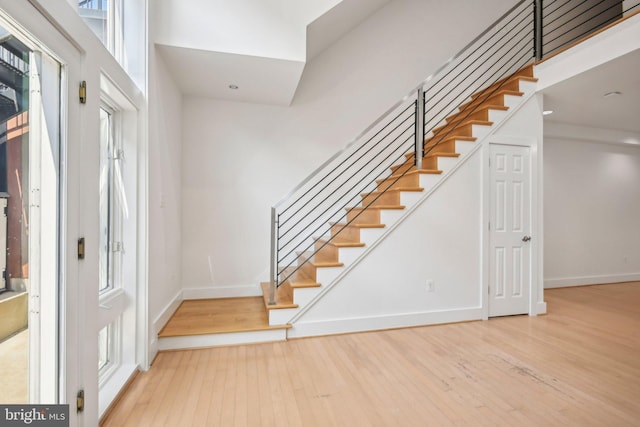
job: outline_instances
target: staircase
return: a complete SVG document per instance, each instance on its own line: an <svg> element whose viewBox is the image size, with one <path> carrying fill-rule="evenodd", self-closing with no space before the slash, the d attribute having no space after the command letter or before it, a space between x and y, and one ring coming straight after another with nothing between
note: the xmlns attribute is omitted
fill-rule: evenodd
<svg viewBox="0 0 640 427"><path fill-rule="evenodd" d="M353 142L326 162L272 208L271 280L261 284L264 304L259 304L264 324L248 326L246 331L227 329L201 330L195 340L178 336L172 324L189 315L190 308L181 306L159 336L160 350L283 339L296 334L295 322L343 278L399 225L426 200L479 149L488 136L497 131L535 91L532 62L536 54L530 39L535 25L533 3L521 1L386 113ZM215 308L204 312L200 318L209 319ZM239 334L247 333L246 339Z"/></svg>
<svg viewBox="0 0 640 427"><path fill-rule="evenodd" d="M315 238L314 250L297 253L297 264L281 271L281 276L288 278L276 289L275 304L268 304L269 282L261 283L270 325L286 325L304 310L318 297L364 253L366 249L384 236L387 229L405 216L406 212L450 176L479 145L485 138L496 130L536 90L532 64L512 75L473 95L440 125L432 130L425 141L421 167L416 167L414 151L405 154L405 161L391 167L388 176L376 181L377 187L374 191L361 194L361 204L346 209L346 218L344 222L330 223L328 235Z"/></svg>

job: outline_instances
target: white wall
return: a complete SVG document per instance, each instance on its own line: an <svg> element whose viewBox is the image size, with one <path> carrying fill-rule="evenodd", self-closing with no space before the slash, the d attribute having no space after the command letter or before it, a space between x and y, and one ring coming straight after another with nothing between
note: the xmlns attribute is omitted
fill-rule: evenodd
<svg viewBox="0 0 640 427"><path fill-rule="evenodd" d="M148 204L149 226L149 288L148 295L150 356L151 360L157 349L157 332L167 321L181 299L181 223L182 207L181 203L182 141L182 96L168 71L162 56L157 53L155 45L151 41L149 49L149 199ZM156 23L151 22L151 31L155 29Z"/></svg>
<svg viewBox="0 0 640 427"><path fill-rule="evenodd" d="M182 282L185 289L195 288L202 290L198 295L233 294L233 288L256 292L258 281L267 279L269 260L269 207L330 156L354 137L496 19L516 2L509 0L494 0L489 2L394 0L370 17L339 41L308 63L290 108L228 102L187 96L184 101L184 136L183 155Z"/></svg>
<svg viewBox="0 0 640 427"><path fill-rule="evenodd" d="M482 214L482 150L480 150L430 197L378 245L320 300L295 322L289 336L311 335L477 319L482 318ZM427 288L427 280L433 280L435 291L429 292Z"/></svg>
<svg viewBox="0 0 640 427"><path fill-rule="evenodd" d="M545 229L545 287L553 287L640 280L640 181L640 145L615 144L608 140L594 141L588 135L606 135L606 131L583 128L574 130L573 136L545 129L545 134L551 133L557 136L545 136L544 172L545 188L545 209L544 213Z"/></svg>

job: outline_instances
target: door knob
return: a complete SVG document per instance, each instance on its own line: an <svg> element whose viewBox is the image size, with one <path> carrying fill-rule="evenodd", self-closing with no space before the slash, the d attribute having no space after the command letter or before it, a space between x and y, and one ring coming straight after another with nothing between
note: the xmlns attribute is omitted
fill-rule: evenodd
<svg viewBox="0 0 640 427"><path fill-rule="evenodd" d="M524 236L522 239L523 242L527 242L531 240L531 237L529 236Z"/></svg>

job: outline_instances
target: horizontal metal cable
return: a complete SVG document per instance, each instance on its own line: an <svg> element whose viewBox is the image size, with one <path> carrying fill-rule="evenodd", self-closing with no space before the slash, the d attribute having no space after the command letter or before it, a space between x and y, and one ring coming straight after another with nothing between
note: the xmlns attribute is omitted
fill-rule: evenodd
<svg viewBox="0 0 640 427"><path fill-rule="evenodd" d="M356 153L364 148L375 138L389 126L390 126L392 122L407 111L411 106L410 104L409 106L392 118L387 125L386 125L364 143L357 148L354 152L337 165L314 185L282 211L283 214L294 205L307 194L318 186L325 179L341 166L345 164Z"/></svg>
<svg viewBox="0 0 640 427"><path fill-rule="evenodd" d="M373 146L376 147L384 141L385 141L385 138L392 134L395 131L405 124L407 120L414 119L414 117L413 116L409 116L401 122L395 126L392 130L387 133L384 138L379 141ZM367 153L363 153L353 164L349 166L355 166L359 160L361 160L366 154ZM290 229L293 229L300 221L310 214L310 213L302 217L297 223L290 227ZM336 190L340 189L344 184L345 186L344 181ZM337 177L329 183L325 188L329 185L334 182ZM409 128L414 125L412 124L414 123L409 123ZM285 233L280 237L284 237ZM284 223L280 225L283 227ZM290 219L294 217L292 216L291 215ZM341 173L338 177L342 175L342 173ZM299 212L299 210L295 212Z"/></svg>
<svg viewBox="0 0 640 427"><path fill-rule="evenodd" d="M385 172L381 172L363 186L361 186L359 191L355 192L356 196L352 197L343 204L338 211L339 212L348 207L354 200L361 193L370 185L382 176ZM395 152L402 150L399 156L393 159L392 162L395 162L403 156L407 149L405 145L408 141L412 141L416 134L411 134L393 151ZM309 233L307 238L311 237L316 233L325 225L321 224ZM294 252L295 250L300 248L296 247L283 256L283 257L277 260L281 262ZM312 243L303 248L303 252L304 252L313 246L318 239L314 239ZM351 223L364 212L364 209L351 220L346 225L352 224ZM346 212L336 221L340 221L348 216L348 212ZM359 183L355 183L350 190L355 189ZM379 162L377 166L380 166L388 157ZM292 266L293 262L292 260L285 268ZM308 260L304 262L310 261Z"/></svg>
<svg viewBox="0 0 640 427"><path fill-rule="evenodd" d="M383 122L375 121L385 125L372 136L355 147L341 158L335 156L322 165L332 168L320 178L315 177L316 172L293 190L301 193L276 212L285 199L274 207L273 221L276 238L275 247L275 281L278 286L291 277L316 254L372 206L406 174L417 170L406 155L413 150L415 135L415 114L404 117L415 105L415 101L402 108L398 103L399 113L394 113ZM517 36L532 23L526 19L530 15L531 2L521 1L501 17L495 24L488 28L462 51L447 62L446 66L451 68L435 80L428 78L423 86L433 93L430 101L420 100L432 106L427 117L432 121L447 109L442 107L435 116L431 110L438 108L438 104L453 99L457 109L457 98L465 96L465 91L478 91L481 86L501 72L508 73L515 64L501 61L515 49L521 50L522 38ZM484 64L487 71L467 83ZM329 231L329 235L315 236L322 229ZM530 49L525 49L525 55L531 56ZM424 126L421 138L424 144ZM491 30L496 33L485 37ZM334 161L339 162L334 166L329 164ZM457 80L465 80L462 86ZM474 87L480 79L482 84ZM373 124L367 129L374 130ZM512 55L509 62L517 55Z"/></svg>
<svg viewBox="0 0 640 427"><path fill-rule="evenodd" d="M385 148L389 147L400 138L400 136L414 128L414 124L410 124L402 133L391 141ZM335 202L327 208L315 218L309 222L312 224L317 221L333 207L337 202ZM282 248L286 247L290 243L296 238L299 237L302 232L300 232L291 237L287 242L282 245ZM362 165L354 175L363 170L367 165ZM377 166L379 166L389 157L387 156L380 161ZM345 192L347 194L356 187L352 186L350 189ZM372 173L372 171L368 171L365 177ZM345 181L340 188L348 182L349 181ZM291 251L283 256L285 257L291 253ZM372 158L377 158L378 154L377 155ZM375 167L371 169L375 171ZM384 152L382 150L379 154ZM314 230L311 234L315 233ZM284 235L280 236L284 238ZM415 133L412 134L415 135Z"/></svg>
<svg viewBox="0 0 640 427"><path fill-rule="evenodd" d="M611 6L588 19L582 21L550 40L545 40L542 46L546 46L561 38L590 21L611 10L613 8L621 5L617 4L612 6ZM595 26L563 43L559 46L554 48L549 52L547 54L567 45L600 27L601 27L620 18L617 16L608 19L608 21L600 22ZM567 25L572 22L578 17L592 8L589 8L588 10L575 17L562 26L560 26L545 34L545 37L559 29L563 29L564 25Z"/></svg>

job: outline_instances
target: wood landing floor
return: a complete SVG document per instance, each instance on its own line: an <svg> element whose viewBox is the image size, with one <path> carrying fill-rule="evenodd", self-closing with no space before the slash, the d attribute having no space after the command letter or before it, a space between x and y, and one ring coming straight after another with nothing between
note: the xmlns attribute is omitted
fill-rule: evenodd
<svg viewBox="0 0 640 427"><path fill-rule="evenodd" d="M290 326L269 326L267 311L264 307L263 297L245 297L241 298L190 300L184 300L159 334L159 338L168 337L199 335L221 333L253 331L258 331L272 329L282 329Z"/></svg>
<svg viewBox="0 0 640 427"><path fill-rule="evenodd" d="M118 426L491 426L640 426L640 282L547 290L548 315L535 317L516 316L473 322L301 339L279 342L160 353L150 370L137 375L101 425L105 427Z"/></svg>

